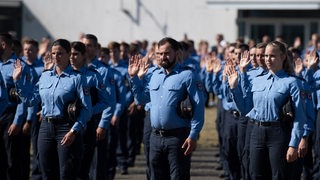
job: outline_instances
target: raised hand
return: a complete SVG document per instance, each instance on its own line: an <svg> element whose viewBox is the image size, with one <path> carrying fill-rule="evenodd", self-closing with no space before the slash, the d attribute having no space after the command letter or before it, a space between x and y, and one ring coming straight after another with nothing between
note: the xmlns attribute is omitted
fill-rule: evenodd
<svg viewBox="0 0 320 180"><path fill-rule="evenodd" d="M317 67L318 63L318 58L316 53L317 53L315 49L314 49L310 52L311 53L307 55L308 61L307 69L308 67L308 69L312 68L312 69Z"/></svg>
<svg viewBox="0 0 320 180"><path fill-rule="evenodd" d="M294 63L295 67L294 65L295 74L298 75L302 72L303 68L302 58L301 60L301 58L297 58L295 62Z"/></svg>
<svg viewBox="0 0 320 180"><path fill-rule="evenodd" d="M48 70L53 68L54 64L54 63L51 57L51 53L48 51L47 51L44 56L43 58L44 66L44 70Z"/></svg>
<svg viewBox="0 0 320 180"><path fill-rule="evenodd" d="M251 60L250 61L249 55L249 51L244 51L241 55L240 63L239 64L239 68L242 73L244 73L246 71L246 67L249 65Z"/></svg>
<svg viewBox="0 0 320 180"><path fill-rule="evenodd" d="M138 74L139 70L139 56L137 55L133 56L132 56L129 61L128 72L129 76L132 77L136 76Z"/></svg>
<svg viewBox="0 0 320 180"><path fill-rule="evenodd" d="M213 62L213 73L216 74L222 70L222 64L220 59L218 58L216 58Z"/></svg>
<svg viewBox="0 0 320 180"><path fill-rule="evenodd" d="M206 67L206 71L209 73L213 71L213 67L214 59L209 57L210 56L206 56L205 59Z"/></svg>
<svg viewBox="0 0 320 180"><path fill-rule="evenodd" d="M140 61L139 66L139 70L137 76L138 74L139 79L143 79L144 75L147 73L149 65L149 63L144 61Z"/></svg>
<svg viewBox="0 0 320 180"><path fill-rule="evenodd" d="M22 72L22 67L21 60L19 59L17 59L14 65L14 69L13 73L12 77L13 75L13 80L18 81L16 80L20 79Z"/></svg>
<svg viewBox="0 0 320 180"><path fill-rule="evenodd" d="M237 88L238 82L238 74L235 68L236 67L230 66L229 66L226 71L226 73L228 77L228 82L231 89L235 88L236 86Z"/></svg>

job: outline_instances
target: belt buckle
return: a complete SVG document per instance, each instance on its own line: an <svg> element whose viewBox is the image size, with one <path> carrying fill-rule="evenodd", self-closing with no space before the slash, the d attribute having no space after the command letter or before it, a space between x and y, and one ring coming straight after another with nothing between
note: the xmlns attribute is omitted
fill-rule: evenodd
<svg viewBox="0 0 320 180"><path fill-rule="evenodd" d="M53 118L51 117L46 117L47 122L52 123L53 122Z"/></svg>
<svg viewBox="0 0 320 180"><path fill-rule="evenodd" d="M164 137L165 135L165 131L163 130L158 130L160 136Z"/></svg>

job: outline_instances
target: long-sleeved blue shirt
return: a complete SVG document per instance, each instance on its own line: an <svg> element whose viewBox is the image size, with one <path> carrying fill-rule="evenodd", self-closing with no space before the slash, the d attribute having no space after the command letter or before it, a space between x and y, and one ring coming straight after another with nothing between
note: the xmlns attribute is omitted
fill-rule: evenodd
<svg viewBox="0 0 320 180"><path fill-rule="evenodd" d="M90 88L91 95L92 101L92 115L101 114L102 114L103 119L102 117L101 119L98 126L102 128L108 129L110 124L111 119L115 108L115 91L110 91L110 93L105 90L106 86L110 86L110 84L105 84L103 83L101 75L94 69L86 67L82 67L80 71L86 78L88 87Z"/></svg>
<svg viewBox="0 0 320 180"><path fill-rule="evenodd" d="M102 77L103 81L106 85L106 88L110 93L111 94L113 90L115 93L116 108L113 114L115 116L120 117L124 109L126 101L126 88L124 82L124 80L120 72L101 62L96 58L91 61L91 62L88 66L97 70ZM112 86L107 86L107 84L109 84ZM104 118L104 115L101 116Z"/></svg>
<svg viewBox="0 0 320 180"><path fill-rule="evenodd" d="M143 91L135 91L135 83L142 82L136 77L132 78L131 81L134 94L135 93L139 93L144 94L144 95L136 96L143 99L139 102L151 102L150 112L151 124L153 128L169 130L172 129L186 127L191 129L189 136L191 139L196 140L203 126L204 120L204 106L203 85L198 75L190 70L186 70L180 65L177 63L169 74L166 73L165 69L162 68L153 72L152 76L149 83L145 86ZM177 112L177 107L187 94L189 96L192 106L194 112L194 116L191 120L187 120L180 117Z"/></svg>
<svg viewBox="0 0 320 180"><path fill-rule="evenodd" d="M7 90L7 93L9 93L10 89L15 87L12 76L14 69L14 65L16 61L17 57L14 53L13 53L9 59L4 61L0 61L0 70L2 74L5 86ZM8 108L12 108L16 109L16 111L13 120L13 124L19 125L21 126L26 116L27 110L27 109L24 103L15 101L9 99L8 104ZM22 69L23 67L22 73L24 78L23 82L31 82L33 77L28 66L22 61Z"/></svg>
<svg viewBox="0 0 320 180"><path fill-rule="evenodd" d="M81 102L81 110L79 115L75 123L72 128L73 129L79 132L82 128L86 126L87 121L90 119L92 112L92 108L90 92L89 88L86 83L86 79L80 73L73 70L71 66L68 66L62 73L59 77L54 68L51 70L43 72L38 82L35 86L31 84L24 86L23 83L23 78L21 78L15 82L16 87L19 95L23 102L30 106L34 105L41 102L42 110L42 115L45 117L62 117L66 118L65 112L68 104L74 102L78 97ZM29 90L33 87L33 91Z"/></svg>
<svg viewBox="0 0 320 180"><path fill-rule="evenodd" d="M264 75L254 78L252 82L252 86L251 93L244 99L239 92L239 88L232 89L233 96L238 102L243 101L248 101L246 102L253 105L250 111L246 116L254 120L267 122L274 121L280 121L281 117L282 108L285 103L291 98L293 106L294 114L294 118L293 127L291 135L291 139L289 145L293 147L298 147L300 140L303 135L304 131L304 127L307 117L305 109L305 105L302 98L300 94L302 87L301 83L294 77L288 75L283 69L274 74L270 72Z"/></svg>

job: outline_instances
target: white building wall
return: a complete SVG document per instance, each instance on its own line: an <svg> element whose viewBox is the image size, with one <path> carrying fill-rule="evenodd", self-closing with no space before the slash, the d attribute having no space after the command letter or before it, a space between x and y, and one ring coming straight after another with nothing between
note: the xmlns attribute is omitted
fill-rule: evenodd
<svg viewBox="0 0 320 180"><path fill-rule="evenodd" d="M219 9L212 9L206 4L206 0L108 0L23 0L24 5L23 12L23 25L22 36L31 37L40 40L40 38L50 34L53 39L61 38L65 38L71 41L78 40L80 32L96 34L100 42L104 47L110 40L130 42L136 40L141 40L146 39L150 41L156 41L165 36L169 36L181 41L185 33L190 38L196 41L203 40L209 40L211 46L217 33L223 33L227 41L233 42L237 37L237 26L236 24L237 10Z"/></svg>

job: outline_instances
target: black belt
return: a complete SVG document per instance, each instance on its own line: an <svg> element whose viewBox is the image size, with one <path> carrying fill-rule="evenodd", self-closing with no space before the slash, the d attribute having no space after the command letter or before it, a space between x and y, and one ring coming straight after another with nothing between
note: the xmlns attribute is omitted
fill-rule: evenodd
<svg viewBox="0 0 320 180"><path fill-rule="evenodd" d="M279 121L267 121L269 122L264 121L250 120L249 121L249 122L258 126L280 126L281 124L281 122Z"/></svg>
<svg viewBox="0 0 320 180"><path fill-rule="evenodd" d="M45 117L44 120L50 123L67 122L69 121L68 118L60 117L52 117L48 116L50 117Z"/></svg>
<svg viewBox="0 0 320 180"><path fill-rule="evenodd" d="M186 128L176 128L174 129L167 130L161 129L153 129L153 132L157 135L164 137L173 136L177 136L182 134L183 133L189 133L190 131L190 129Z"/></svg>

